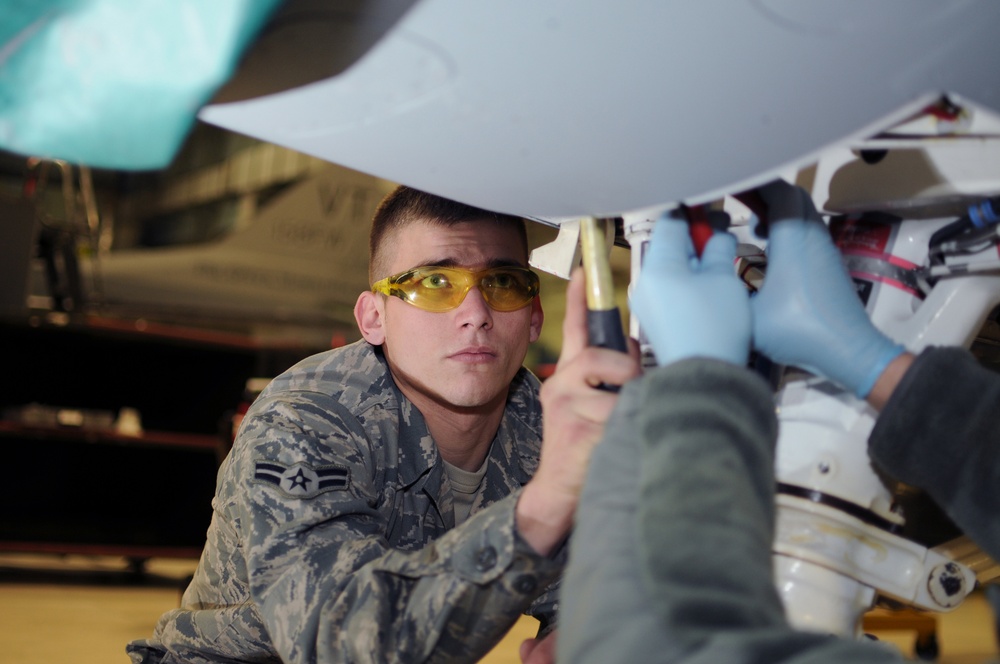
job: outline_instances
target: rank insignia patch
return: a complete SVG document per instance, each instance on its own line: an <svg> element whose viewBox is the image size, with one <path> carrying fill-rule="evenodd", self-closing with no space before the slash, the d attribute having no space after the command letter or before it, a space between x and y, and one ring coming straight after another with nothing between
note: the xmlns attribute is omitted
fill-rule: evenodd
<svg viewBox="0 0 1000 664"><path fill-rule="evenodd" d="M290 497L301 498L311 498L322 493L333 490L345 490L349 485L349 472L345 467L331 465L314 468L308 464L298 463L288 466L274 462L256 461L255 467L254 481L273 485Z"/></svg>

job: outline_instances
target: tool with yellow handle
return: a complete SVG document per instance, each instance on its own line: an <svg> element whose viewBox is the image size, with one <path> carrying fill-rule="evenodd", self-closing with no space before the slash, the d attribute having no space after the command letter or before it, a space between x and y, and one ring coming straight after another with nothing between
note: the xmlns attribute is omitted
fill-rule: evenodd
<svg viewBox="0 0 1000 664"><path fill-rule="evenodd" d="M581 220L581 236L582 258L586 279L587 316L589 345L627 352L627 344L624 334L619 310L615 303L612 277L606 241L607 220L588 217Z"/></svg>

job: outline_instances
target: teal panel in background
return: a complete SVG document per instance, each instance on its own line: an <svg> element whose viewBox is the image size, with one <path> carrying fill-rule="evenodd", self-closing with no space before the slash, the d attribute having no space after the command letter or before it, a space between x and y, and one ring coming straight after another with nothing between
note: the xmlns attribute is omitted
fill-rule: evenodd
<svg viewBox="0 0 1000 664"><path fill-rule="evenodd" d="M243 52L283 0L8 0L0 17L0 148L23 155L66 160L100 168L132 170L159 169L169 164L192 126L197 112L232 74Z"/></svg>

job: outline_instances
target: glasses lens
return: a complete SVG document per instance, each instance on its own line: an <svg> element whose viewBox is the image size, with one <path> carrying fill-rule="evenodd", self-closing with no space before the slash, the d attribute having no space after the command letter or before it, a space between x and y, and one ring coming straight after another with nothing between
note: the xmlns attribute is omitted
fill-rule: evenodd
<svg viewBox="0 0 1000 664"><path fill-rule="evenodd" d="M482 276L479 283L480 289L489 306L500 311L512 311L527 305L538 292L538 280L536 274L525 268L511 267L489 269Z"/></svg>
<svg viewBox="0 0 1000 664"><path fill-rule="evenodd" d="M409 301L421 308L431 311L444 311L457 307L468 290L471 282L471 275L463 271L450 268L434 267L424 267L412 270L412 276L407 282L407 294Z"/></svg>

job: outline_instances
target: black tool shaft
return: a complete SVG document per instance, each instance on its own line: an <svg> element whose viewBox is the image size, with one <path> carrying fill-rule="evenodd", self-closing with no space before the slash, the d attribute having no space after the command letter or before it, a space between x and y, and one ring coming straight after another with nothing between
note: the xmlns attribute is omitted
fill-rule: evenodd
<svg viewBox="0 0 1000 664"><path fill-rule="evenodd" d="M602 310L588 310L587 318L589 345L623 352L627 352L628 349L618 308Z"/></svg>

